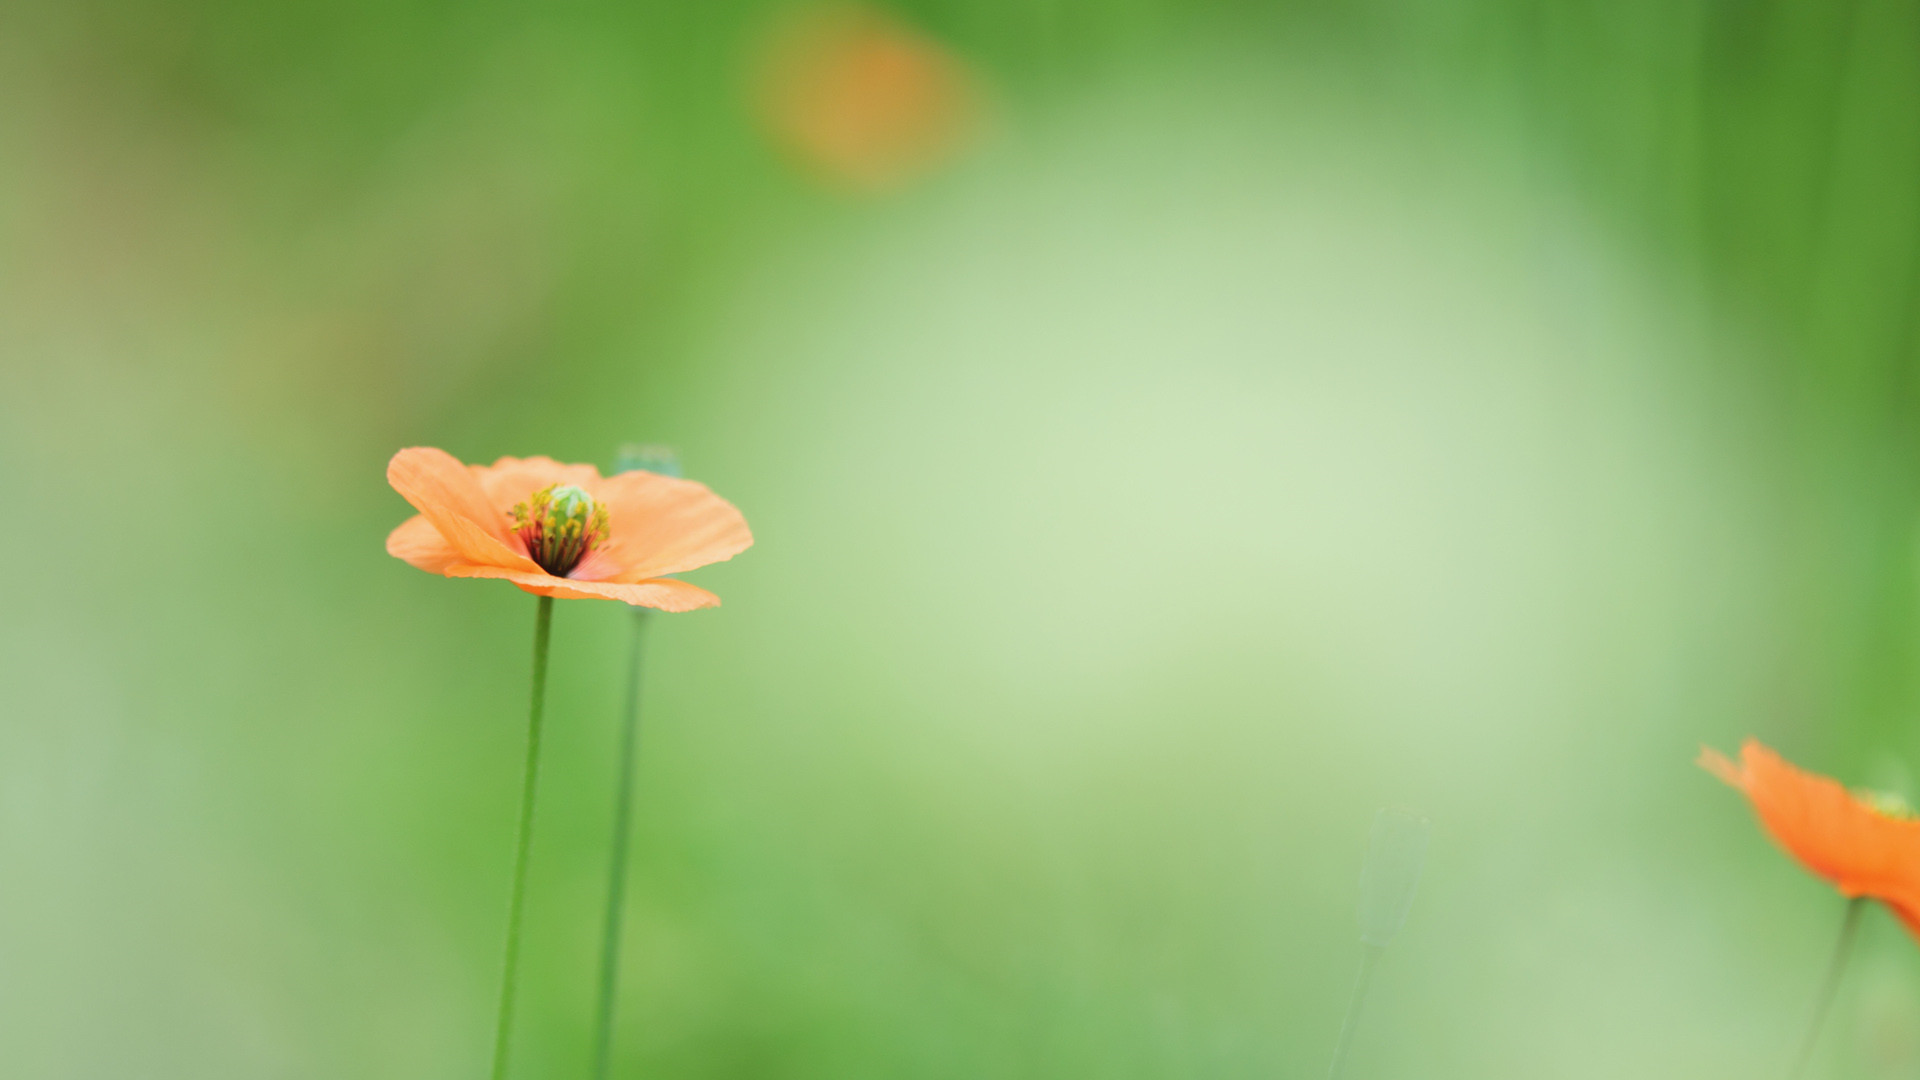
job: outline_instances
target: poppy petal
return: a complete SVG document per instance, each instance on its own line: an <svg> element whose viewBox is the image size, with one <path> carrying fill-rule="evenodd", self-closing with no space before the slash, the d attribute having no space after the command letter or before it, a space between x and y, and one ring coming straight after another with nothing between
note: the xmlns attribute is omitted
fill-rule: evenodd
<svg viewBox="0 0 1920 1080"><path fill-rule="evenodd" d="M418 510L467 562L537 572L539 567L517 548L506 528L505 517L492 507L477 477L452 456L436 448L418 447L399 450L388 464L388 479L393 488Z"/></svg>
<svg viewBox="0 0 1920 1080"><path fill-rule="evenodd" d="M443 573L451 565L463 561L461 554L448 543L437 528L423 515L416 515L404 522L389 535L386 544L388 554L401 559L415 567L433 573Z"/></svg>
<svg viewBox="0 0 1920 1080"><path fill-rule="evenodd" d="M544 456L524 458L501 457L490 466L477 465L469 467L484 490L489 502L496 511L503 514L535 492L555 484L569 484L591 491L600 478L597 469L591 465L569 465Z"/></svg>
<svg viewBox="0 0 1920 1080"><path fill-rule="evenodd" d="M496 578L510 581L526 591L537 595L568 599L609 599L673 613L720 606L720 598L705 590L675 579L657 579L628 583L560 578L542 572L526 573L486 565L456 564L443 571L450 577Z"/></svg>
<svg viewBox="0 0 1920 1080"><path fill-rule="evenodd" d="M645 581L729 559L750 547L754 539L740 511L701 483L636 470L598 481L589 491L610 510L611 536L574 570L574 579L629 583Z"/></svg>

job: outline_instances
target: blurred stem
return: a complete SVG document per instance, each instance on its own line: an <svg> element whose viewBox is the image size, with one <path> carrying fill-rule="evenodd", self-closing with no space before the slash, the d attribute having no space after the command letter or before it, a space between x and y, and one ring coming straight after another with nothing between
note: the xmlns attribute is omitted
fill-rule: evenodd
<svg viewBox="0 0 1920 1080"><path fill-rule="evenodd" d="M1795 1080L1803 1075L1811 1059L1825 1018L1844 970L1865 902L1865 897L1857 897L1849 901L1839 937L1817 998L1809 1027L1792 1069L1788 1074L1789 1080Z"/></svg>
<svg viewBox="0 0 1920 1080"><path fill-rule="evenodd" d="M1384 950L1384 946L1363 942L1363 954L1356 983L1335 1051L1329 1074L1329 1080L1337 1080L1341 1076L1350 1051L1353 1037L1375 966Z"/></svg>
<svg viewBox="0 0 1920 1080"><path fill-rule="evenodd" d="M619 770L603 932L593 1077L597 1080L605 1079L609 1065L614 1005L617 987L627 855L630 842L631 811L638 730L644 633L648 619L647 609L637 607L634 612L624 723L618 762Z"/></svg>
<svg viewBox="0 0 1920 1080"><path fill-rule="evenodd" d="M516 855L508 922L502 988L498 1014L492 1071L493 1080L505 1080L516 984L521 928L537 781L553 601L552 597L541 597L537 609L533 654L531 703Z"/></svg>

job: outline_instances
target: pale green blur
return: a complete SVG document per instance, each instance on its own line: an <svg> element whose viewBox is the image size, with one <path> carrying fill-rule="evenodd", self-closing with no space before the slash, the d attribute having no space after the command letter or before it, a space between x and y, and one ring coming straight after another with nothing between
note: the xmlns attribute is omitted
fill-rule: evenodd
<svg viewBox="0 0 1920 1080"><path fill-rule="evenodd" d="M893 10L974 73L979 126L944 165L880 193L822 183L755 120L753 58L789 5L16 3L0 6L0 473L11 514L0 549L0 1076L12 1080L467 1079L485 1072L505 919L535 600L503 582L434 578L383 554L384 535L411 512L382 476L398 447L613 463L622 443L662 443L749 518L756 546L688 577L726 605L651 621L616 1076L676 1080L1304 1078L1324 1075L1359 960L1360 865L1379 806L1414 807L1433 829L1412 911L1378 966L1347 1074L1356 1080L1597 1080L1777 1076L1797 1041L1844 903L1767 844L1737 795L1691 764L1754 733L1809 767L1908 797L1920 746L1920 379L1920 13L1872 3L1755 7L1692 0L916 3ZM628 630L621 605L558 604L514 1076L585 1076ZM1821 1044L1815 1076L1893 1079L1920 1072L1920 949L1875 908Z"/></svg>

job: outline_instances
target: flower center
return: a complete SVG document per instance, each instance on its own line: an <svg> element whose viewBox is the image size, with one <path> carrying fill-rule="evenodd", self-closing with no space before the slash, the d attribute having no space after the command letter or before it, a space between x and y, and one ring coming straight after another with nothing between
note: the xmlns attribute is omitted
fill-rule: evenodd
<svg viewBox="0 0 1920 1080"><path fill-rule="evenodd" d="M510 510L516 529L532 559L551 575L563 577L575 567L585 555L609 535L610 519L607 509L578 486L555 484L536 492Z"/></svg>

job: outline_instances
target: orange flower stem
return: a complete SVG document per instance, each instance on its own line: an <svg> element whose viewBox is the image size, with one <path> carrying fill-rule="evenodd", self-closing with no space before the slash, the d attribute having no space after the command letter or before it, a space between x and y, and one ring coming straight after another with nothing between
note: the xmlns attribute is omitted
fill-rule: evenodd
<svg viewBox="0 0 1920 1080"><path fill-rule="evenodd" d="M646 608L635 608L623 729L618 764L619 769L603 930L593 1078L605 1080L609 1066L615 996L617 990L627 856L630 843L631 812L638 733L644 632L648 621Z"/></svg>
<svg viewBox="0 0 1920 1080"><path fill-rule="evenodd" d="M1816 1000L1810 1024L1792 1069L1788 1074L1789 1080L1795 1080L1803 1075L1811 1059L1825 1018L1844 970L1865 904L1865 897L1856 897L1849 901L1840 934Z"/></svg>
<svg viewBox="0 0 1920 1080"><path fill-rule="evenodd" d="M505 1080L516 986L521 928L537 783L553 599L544 596L539 599L534 640L531 703L515 865L510 904L501 995L497 1021L492 1070L492 1080Z"/></svg>
<svg viewBox="0 0 1920 1080"><path fill-rule="evenodd" d="M1346 1060L1350 1052L1354 1034L1375 966L1386 946L1365 941L1359 973L1339 1037L1329 1074L1329 1080L1338 1080L1344 1069Z"/></svg>

